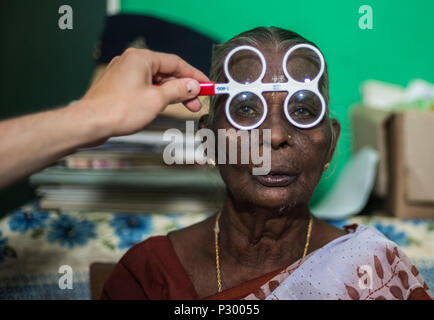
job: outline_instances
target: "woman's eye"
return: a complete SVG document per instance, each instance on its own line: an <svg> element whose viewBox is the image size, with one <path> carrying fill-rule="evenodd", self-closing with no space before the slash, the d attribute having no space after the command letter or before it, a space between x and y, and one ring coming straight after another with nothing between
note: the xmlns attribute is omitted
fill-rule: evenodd
<svg viewBox="0 0 434 320"><path fill-rule="evenodd" d="M241 126L248 127L256 125L260 119L264 116L264 108L263 103L260 97L253 93L249 92L241 92L233 97L229 102L228 111L229 109L228 120L233 123L236 123Z"/></svg>
<svg viewBox="0 0 434 320"><path fill-rule="evenodd" d="M312 114L308 108L302 107L296 107L293 113L296 117L308 117L312 115Z"/></svg>
<svg viewBox="0 0 434 320"><path fill-rule="evenodd" d="M243 105L238 108L238 112L240 115L247 116L253 116L257 114L257 112L255 108L249 105Z"/></svg>

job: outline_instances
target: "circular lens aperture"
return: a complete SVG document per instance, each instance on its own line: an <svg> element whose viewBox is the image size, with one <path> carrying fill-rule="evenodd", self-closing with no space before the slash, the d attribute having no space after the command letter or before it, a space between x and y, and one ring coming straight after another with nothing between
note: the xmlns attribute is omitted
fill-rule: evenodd
<svg viewBox="0 0 434 320"><path fill-rule="evenodd" d="M321 69L321 60L316 52L308 48L299 48L290 53L286 61L286 69L291 78L299 82L308 83L317 77Z"/></svg>
<svg viewBox="0 0 434 320"><path fill-rule="evenodd" d="M289 121L296 125L300 125L304 127L312 124L316 122L319 118L323 116L323 108L321 100L314 92L306 90L301 90L296 92L290 97L286 106L285 113Z"/></svg>
<svg viewBox="0 0 434 320"><path fill-rule="evenodd" d="M229 58L228 67L228 71L233 80L242 84L248 84L258 80L261 75L263 67L260 57L253 50L243 49L236 52Z"/></svg>
<svg viewBox="0 0 434 320"><path fill-rule="evenodd" d="M234 123L239 128L250 128L254 127L258 124L263 121L264 116L264 106L263 102L260 97L253 93L249 92L241 92L233 97L229 104L228 115Z"/></svg>

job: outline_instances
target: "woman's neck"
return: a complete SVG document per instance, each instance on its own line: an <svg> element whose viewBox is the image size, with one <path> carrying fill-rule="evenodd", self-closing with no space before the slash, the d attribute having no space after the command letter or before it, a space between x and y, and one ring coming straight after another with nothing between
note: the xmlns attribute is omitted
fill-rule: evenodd
<svg viewBox="0 0 434 320"><path fill-rule="evenodd" d="M311 214L307 205L296 207L288 207L272 209L249 206L235 206L230 196L229 196L222 211L220 222L220 232L221 254L226 261L230 260L234 263L247 267L271 269L294 262L302 256L306 239L308 225Z"/></svg>

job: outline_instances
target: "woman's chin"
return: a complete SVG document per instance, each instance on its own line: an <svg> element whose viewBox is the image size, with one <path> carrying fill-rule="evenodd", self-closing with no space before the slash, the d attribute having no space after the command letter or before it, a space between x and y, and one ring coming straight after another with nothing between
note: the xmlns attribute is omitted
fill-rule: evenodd
<svg viewBox="0 0 434 320"><path fill-rule="evenodd" d="M261 187L255 192L256 196L254 198L255 205L262 207L276 208L290 206L295 206L298 202L297 196L291 190L291 188L285 187Z"/></svg>

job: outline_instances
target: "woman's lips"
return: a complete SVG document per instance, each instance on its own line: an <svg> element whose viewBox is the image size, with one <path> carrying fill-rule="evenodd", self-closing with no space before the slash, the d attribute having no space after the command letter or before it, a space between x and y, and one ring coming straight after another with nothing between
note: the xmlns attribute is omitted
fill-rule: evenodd
<svg viewBox="0 0 434 320"><path fill-rule="evenodd" d="M292 183L297 179L296 175L274 174L269 174L267 175L259 175L253 176L258 182L267 187L284 187L288 186Z"/></svg>

